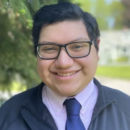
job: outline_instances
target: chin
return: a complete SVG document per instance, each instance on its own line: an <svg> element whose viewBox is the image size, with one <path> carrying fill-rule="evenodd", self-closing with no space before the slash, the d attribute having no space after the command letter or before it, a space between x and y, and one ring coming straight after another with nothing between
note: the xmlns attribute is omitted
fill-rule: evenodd
<svg viewBox="0 0 130 130"><path fill-rule="evenodd" d="M74 96L79 93L74 91L73 92L69 91L65 92L66 91L62 92L59 92L59 95L63 96L72 97L70 96Z"/></svg>

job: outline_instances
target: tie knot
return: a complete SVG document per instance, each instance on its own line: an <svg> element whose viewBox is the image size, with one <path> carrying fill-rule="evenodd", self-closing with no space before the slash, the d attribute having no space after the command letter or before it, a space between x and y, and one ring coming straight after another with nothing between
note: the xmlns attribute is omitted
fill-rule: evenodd
<svg viewBox="0 0 130 130"><path fill-rule="evenodd" d="M80 111L81 107L80 103L74 98L69 99L65 100L64 104L66 107L67 116L79 116Z"/></svg>

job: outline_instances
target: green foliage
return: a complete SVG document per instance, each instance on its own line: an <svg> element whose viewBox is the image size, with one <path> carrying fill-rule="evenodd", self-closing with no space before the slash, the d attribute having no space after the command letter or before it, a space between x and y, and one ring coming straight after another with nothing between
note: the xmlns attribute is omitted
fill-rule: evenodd
<svg viewBox="0 0 130 130"><path fill-rule="evenodd" d="M72 0L58 0L59 4L61 2L70 2Z"/></svg>
<svg viewBox="0 0 130 130"><path fill-rule="evenodd" d="M72 2L78 5L85 11L91 12L92 14L91 10L92 12L92 8L93 2L88 0L72 0Z"/></svg>
<svg viewBox="0 0 130 130"><path fill-rule="evenodd" d="M26 27L19 22L19 18L16 17L12 10L13 9L8 9L6 13L2 14L1 12L0 15L0 19L1 17L0 24L0 29L1 27L0 33L0 37L1 41L0 46L0 56L1 54L0 61L0 83L5 85L9 84L16 78L16 74L19 74L22 79L26 80L28 84L34 82L38 81L37 77L35 76L36 74L36 59L33 54L33 45L31 41L31 30Z"/></svg>
<svg viewBox="0 0 130 130"><path fill-rule="evenodd" d="M49 4L58 2L55 0L31 0L31 2L28 2L28 0L19 0L21 1L15 0L0 0L0 84L1 88L0 89L5 89L9 91L10 91L11 87L9 86L15 81L13 80L18 80L18 82L22 83L24 86L31 87L38 83L40 80L37 73L36 66L36 58L33 53L33 46L31 34L32 22L32 18L35 11L45 4Z"/></svg>
<svg viewBox="0 0 130 130"><path fill-rule="evenodd" d="M130 28L130 0L121 0L121 1L124 6L125 10L124 9L123 20L123 24L125 28Z"/></svg>
<svg viewBox="0 0 130 130"><path fill-rule="evenodd" d="M98 68L96 74L96 75L110 77L116 78L129 79L130 81L130 66L98 66Z"/></svg>
<svg viewBox="0 0 130 130"><path fill-rule="evenodd" d="M95 4L96 5L95 8L94 16L95 16L99 24L99 28L103 30L106 30L108 27L108 19L110 11L109 13L109 7L107 6L110 6L106 4L104 0L97 0Z"/></svg>
<svg viewBox="0 0 130 130"><path fill-rule="evenodd" d="M114 1L110 6L110 16L114 18L115 18L114 30L115 29L121 29L123 26L123 16L125 8L124 7L121 2L117 1Z"/></svg>
<svg viewBox="0 0 130 130"><path fill-rule="evenodd" d="M123 24L122 25L123 17L124 7L120 1L114 1L110 4L106 3L105 0L74 0L71 2L76 3L85 11L88 11L89 12L95 16L98 22L99 26L100 29L103 30L111 29L111 27L109 25L110 19L113 18L115 22L114 27L113 25L113 29L118 29L122 28Z"/></svg>

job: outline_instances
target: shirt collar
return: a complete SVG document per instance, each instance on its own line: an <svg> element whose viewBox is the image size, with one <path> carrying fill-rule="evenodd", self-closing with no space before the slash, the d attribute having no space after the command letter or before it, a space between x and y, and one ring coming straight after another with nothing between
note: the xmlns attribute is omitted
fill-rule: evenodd
<svg viewBox="0 0 130 130"><path fill-rule="evenodd" d="M46 91L47 97L54 112L58 115L60 113L64 106L63 105L64 101L68 98L64 96L61 96L57 94L48 87L46 85Z"/></svg>
<svg viewBox="0 0 130 130"><path fill-rule="evenodd" d="M85 103L86 102L90 99L89 98L91 95L94 89L94 85L93 78L90 83L86 86L84 90L83 90L75 96L76 99L81 105L83 107Z"/></svg>
<svg viewBox="0 0 130 130"><path fill-rule="evenodd" d="M57 94L49 88L50 87L44 86L46 87L46 91L47 97L49 101L51 106L52 106L53 109L57 116L58 115L59 115L61 111L62 111L64 106L63 105L64 101L68 98L73 98L71 97L69 97L61 96ZM94 83L92 79L91 82L86 86L84 90L79 93L75 96L73 97L76 98L76 100L80 103L83 108L84 105L86 101L87 103L87 101L92 93L94 89Z"/></svg>

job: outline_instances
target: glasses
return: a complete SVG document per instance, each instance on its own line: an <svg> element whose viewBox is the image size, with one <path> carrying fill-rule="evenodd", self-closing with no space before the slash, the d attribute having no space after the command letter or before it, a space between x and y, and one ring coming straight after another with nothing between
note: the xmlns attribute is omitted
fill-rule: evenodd
<svg viewBox="0 0 130 130"><path fill-rule="evenodd" d="M68 55L72 58L80 58L88 56L90 54L91 46L93 42L91 41L81 41L79 42L73 42L66 44L62 45L51 43L43 44L39 44L35 45L38 56L42 59L49 60L58 58L59 55L62 47L64 47Z"/></svg>

